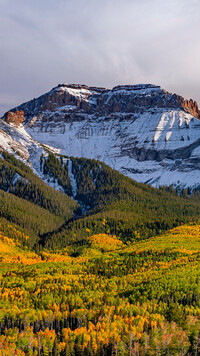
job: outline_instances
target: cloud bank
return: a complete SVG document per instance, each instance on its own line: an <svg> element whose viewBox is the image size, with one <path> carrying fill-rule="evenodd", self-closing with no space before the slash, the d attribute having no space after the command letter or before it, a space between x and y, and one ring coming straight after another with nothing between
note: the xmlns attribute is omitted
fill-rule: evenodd
<svg viewBox="0 0 200 356"><path fill-rule="evenodd" d="M200 0L169 0L165 2L158 0L36 0L0 0L0 114L12 107L32 98L36 97L60 83L77 83L102 86L110 88L119 84L153 83L161 85L165 89L195 100L200 104L200 67L199 63L200 53Z"/></svg>

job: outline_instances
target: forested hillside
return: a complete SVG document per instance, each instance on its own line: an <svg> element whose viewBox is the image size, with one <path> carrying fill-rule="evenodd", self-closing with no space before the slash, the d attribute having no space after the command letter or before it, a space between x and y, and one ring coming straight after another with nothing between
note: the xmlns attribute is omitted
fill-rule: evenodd
<svg viewBox="0 0 200 356"><path fill-rule="evenodd" d="M52 213L58 216L62 216L68 218L71 214L73 210L77 207L76 203L60 192L52 188L42 181L29 167L19 160L18 161L15 157L4 152L0 161L0 188L5 191L27 200L48 210Z"/></svg>
<svg viewBox="0 0 200 356"><path fill-rule="evenodd" d="M200 211L199 194L188 195L187 190L183 190L179 195L170 188L168 190L164 188L158 189L142 184L138 183L114 170L103 163L98 161L81 158L55 157L52 153L47 157L41 157L41 168L46 177L50 177L64 188L64 190L72 195L72 190L71 179L75 186L74 193L74 197L82 206L87 207L87 213L82 217L66 224L56 232L52 234L46 234L40 238L40 243L44 246L51 249L64 248L66 244L73 243L79 241L84 245L85 238L90 234L102 233L115 234L121 238L124 242L129 241L133 241L151 236L186 222L199 220Z"/></svg>
<svg viewBox="0 0 200 356"><path fill-rule="evenodd" d="M88 236L76 257L70 257L72 246L67 246L62 252L52 253L43 250L38 254L32 252L23 247L23 241L29 238L12 225L6 227L5 221L0 227L0 335L0 355L51 355L55 356L112 355L198 355L200 351L200 286L199 282L200 270L199 264L200 258L200 226L184 225L159 236L133 243L125 244L114 235L101 234Z"/></svg>
<svg viewBox="0 0 200 356"><path fill-rule="evenodd" d="M14 157L6 153L2 153L0 160L0 217L4 217L9 221L15 223L24 229L25 232L31 237L28 243L32 245L38 240L38 235L54 231L63 225L67 220L72 218L78 207L77 203L63 193L56 190L47 185L38 177L33 173L31 169L22 162Z"/></svg>
<svg viewBox="0 0 200 356"><path fill-rule="evenodd" d="M28 243L35 247L37 251L42 248L55 249L63 249L66 245L75 243L75 250L77 241L83 246L88 235L100 233L115 234L124 242L137 240L149 237L186 222L199 220L200 207L198 194L188 195L188 191L183 191L180 197L176 192L163 189L156 189L146 185L138 183L114 170L99 161L60 156L56 156L50 153L46 156L41 156L40 161L41 177L50 184L54 183L62 192L54 189L36 176L30 168L21 161L6 153L2 153L0 160L0 194L1 216L23 228L31 237Z"/></svg>

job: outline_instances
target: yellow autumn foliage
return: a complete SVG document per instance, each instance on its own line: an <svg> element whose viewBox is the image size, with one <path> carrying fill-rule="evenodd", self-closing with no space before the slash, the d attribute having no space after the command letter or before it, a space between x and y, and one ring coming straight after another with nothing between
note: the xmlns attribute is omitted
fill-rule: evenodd
<svg viewBox="0 0 200 356"><path fill-rule="evenodd" d="M123 246L123 242L116 237L115 235L101 234L96 234L98 235L93 235L89 237L88 237L87 241L90 243L92 248L102 249L104 251L110 251L121 248Z"/></svg>

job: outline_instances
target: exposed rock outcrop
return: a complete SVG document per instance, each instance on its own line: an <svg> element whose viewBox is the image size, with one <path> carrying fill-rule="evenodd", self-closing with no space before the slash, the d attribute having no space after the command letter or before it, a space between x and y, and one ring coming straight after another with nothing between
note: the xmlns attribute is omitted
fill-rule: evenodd
<svg viewBox="0 0 200 356"><path fill-rule="evenodd" d="M110 90L109 89L72 84L60 84L49 92L39 97L21 105L5 114L3 119L9 124L23 126L24 131L32 138L40 143L53 146L61 153L66 155L99 159L136 180L157 186L173 184L177 186L200 186L200 113L197 103L192 100L186 100L182 97L168 92L155 85L147 84L117 86Z"/></svg>
<svg viewBox="0 0 200 356"><path fill-rule="evenodd" d="M24 111L22 110L18 110L14 111L10 111L5 114L5 121L9 124L13 124L17 126L18 126L23 123L24 119L25 121L24 115Z"/></svg>
<svg viewBox="0 0 200 356"><path fill-rule="evenodd" d="M144 113L145 111L161 109L182 109L197 118L200 118L200 112L197 103L192 100L186 100L182 97L178 95L169 93L158 86L149 84L135 85L129 85L117 86L110 90L103 88L93 87L89 87L85 85L69 84L70 85L60 84L59 85L51 90L51 91L16 108L11 110L19 116L19 110L24 112L26 119L29 119L34 116L39 115L46 111L50 111L54 112L63 108L67 113L68 109L63 107L67 106L71 106L73 111L77 112L81 111L87 114L96 114L96 116L105 115L109 115L113 113L120 113L120 112L133 114L138 113Z"/></svg>

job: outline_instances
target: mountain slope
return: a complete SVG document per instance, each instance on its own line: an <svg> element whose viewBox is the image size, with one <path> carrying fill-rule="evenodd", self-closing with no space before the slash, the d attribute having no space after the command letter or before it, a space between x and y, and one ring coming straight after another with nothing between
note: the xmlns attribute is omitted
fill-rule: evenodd
<svg viewBox="0 0 200 356"><path fill-rule="evenodd" d="M61 157L57 158L51 154L47 157L42 157L42 163L46 175L51 177L64 187L66 191L70 191L71 183L68 187L67 182L71 182L69 175L73 176L73 183L76 188L74 197L84 209L82 210L87 214L82 217L70 221L53 234L45 234L41 236L40 243L44 246L51 249L63 248L68 244L72 244L78 241L83 245L88 234L104 233L115 234L120 237L123 241L133 241L151 236L160 232L181 224L181 223L199 219L200 208L199 199L199 194L193 194L189 199L187 191L183 192L182 196L178 196L175 192L169 192L164 189L158 189L137 182L112 169L103 163L98 161L81 158L72 158Z"/></svg>
<svg viewBox="0 0 200 356"><path fill-rule="evenodd" d="M30 251L24 247L27 243L30 237L22 232L16 225L12 225L9 223L7 223L5 219L1 219L0 222L0 259L1 265L8 263L17 264L22 264L22 263L27 265L36 263L41 261L41 258L35 253Z"/></svg>
<svg viewBox="0 0 200 356"><path fill-rule="evenodd" d="M156 186L173 184L174 186L187 187L199 187L200 128L199 111L196 102L185 100L180 96L171 94L157 86L148 85L119 86L110 90L102 88L95 88L82 85L60 85L38 98L21 105L4 115L4 125L11 126L18 130L23 128L25 136L30 134L31 140L52 146L58 149L60 153L69 156L74 156L98 159L134 179L138 181ZM33 154L28 147L29 159L37 170L36 160L32 158Z"/></svg>
<svg viewBox="0 0 200 356"><path fill-rule="evenodd" d="M151 236L162 231L192 220L197 221L200 211L199 194L193 194L189 199L186 190L181 198L174 192L168 192L163 189L159 190L149 186L138 183L114 170L102 162L81 158L56 156L51 153L47 156L41 155L40 160L40 174L49 184L53 184L65 193L57 191L50 187L34 174L30 168L10 154L2 153L0 160L0 190L0 198L1 216L12 222L16 223L31 235L31 244L38 248L38 244L50 249L64 248L68 244L72 244L77 241L84 241L89 233L109 233L116 234L124 241L133 241ZM66 196L69 195L79 203L79 207L75 201Z"/></svg>
<svg viewBox="0 0 200 356"><path fill-rule="evenodd" d="M29 234L31 238L28 242L28 244L32 245L37 241L40 234L51 232L63 225L67 220L72 219L78 208L78 204L68 196L50 187L42 181L39 177L35 175L29 167L19 160L16 159L13 155L3 152L0 158L0 217L6 218L7 220L20 226L26 234Z"/></svg>
<svg viewBox="0 0 200 356"><path fill-rule="evenodd" d="M5 152L2 153L2 159L0 156L0 188L8 193L11 193L19 197L27 200L39 206L48 210L52 213L58 216L61 216L66 219L72 216L74 211L78 208L78 205L71 199L64 194L50 187L46 184L38 177L32 172L32 170L19 160L18 160L13 156Z"/></svg>

